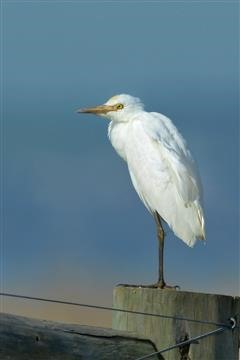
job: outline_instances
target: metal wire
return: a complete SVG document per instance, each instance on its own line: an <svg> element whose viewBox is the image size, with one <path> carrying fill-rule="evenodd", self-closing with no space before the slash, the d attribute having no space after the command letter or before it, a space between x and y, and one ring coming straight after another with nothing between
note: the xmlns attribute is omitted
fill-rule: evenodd
<svg viewBox="0 0 240 360"><path fill-rule="evenodd" d="M185 345L190 344L199 340L215 334L220 333L226 330L226 328L222 327L221 328L217 328L217 329L210 332L205 333L195 337L193 337L187 340L168 347L156 352L146 355L136 359L134 360L143 360L148 359L156 355L158 355L171 350Z"/></svg>
<svg viewBox="0 0 240 360"><path fill-rule="evenodd" d="M114 308L105 306L86 304L61 300L38 297L35 297L23 295L8 293L0 292L0 296L1 296L24 299L31 300L41 301L45 302L62 304L67 305L82 307L89 308L93 308L103 310L114 311L133 314L148 316L157 317L168 319L178 320L191 322L194 323L198 323L223 327L224 328L231 328L231 325L228 323L220 323L212 321L204 320L199 320L182 317L166 315L153 313L147 313L139 311L127 310L118 308Z"/></svg>

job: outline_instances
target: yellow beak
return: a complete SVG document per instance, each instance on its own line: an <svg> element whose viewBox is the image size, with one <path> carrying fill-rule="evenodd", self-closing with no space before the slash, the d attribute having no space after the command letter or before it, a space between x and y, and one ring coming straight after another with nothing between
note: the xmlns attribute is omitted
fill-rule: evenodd
<svg viewBox="0 0 240 360"><path fill-rule="evenodd" d="M114 111L115 109L116 111L115 106L107 105L99 105L99 106L87 108L85 109L81 109L77 110L77 113L84 113L101 114L105 114L109 112L110 111Z"/></svg>

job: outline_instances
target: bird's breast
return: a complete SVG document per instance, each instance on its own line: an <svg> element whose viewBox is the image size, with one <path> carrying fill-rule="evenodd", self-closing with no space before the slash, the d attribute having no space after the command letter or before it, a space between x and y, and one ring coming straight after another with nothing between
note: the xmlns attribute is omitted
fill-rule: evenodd
<svg viewBox="0 0 240 360"><path fill-rule="evenodd" d="M119 123L111 122L108 129L108 135L111 143L114 148L119 155L120 156L126 161L127 161L126 147L128 135L128 123Z"/></svg>

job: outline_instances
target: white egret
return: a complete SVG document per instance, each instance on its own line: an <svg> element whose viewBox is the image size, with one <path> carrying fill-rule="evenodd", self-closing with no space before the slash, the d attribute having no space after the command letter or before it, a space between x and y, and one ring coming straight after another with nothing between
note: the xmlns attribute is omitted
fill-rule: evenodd
<svg viewBox="0 0 240 360"><path fill-rule="evenodd" d="M162 288L168 287L165 282L163 271L164 230L162 224L162 219L166 222L176 235L192 248L197 239L205 240L204 217L201 201L201 184L196 166L183 138L170 119L162 114L154 112L146 112L139 98L124 94L112 97L102 105L85 109L77 110L81 113L90 113L102 116L109 120L108 135L111 142L116 151L127 163L132 183L140 198L154 218L157 226L157 234L159 242L159 277L157 283L151 286Z"/></svg>

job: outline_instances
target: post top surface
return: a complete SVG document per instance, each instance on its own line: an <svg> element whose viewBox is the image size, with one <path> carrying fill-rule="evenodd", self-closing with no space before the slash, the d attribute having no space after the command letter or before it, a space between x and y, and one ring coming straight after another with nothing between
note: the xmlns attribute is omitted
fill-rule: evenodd
<svg viewBox="0 0 240 360"><path fill-rule="evenodd" d="M220 298L218 297L240 301L240 296L234 296L222 294L210 293L197 292L177 290L175 289L167 289L169 288L163 289L157 288L145 286L146 285L134 285L120 284L115 286L114 291L123 291L135 293L151 293L160 296L165 296L170 298L173 297L190 297L188 296L195 297L199 297Z"/></svg>

